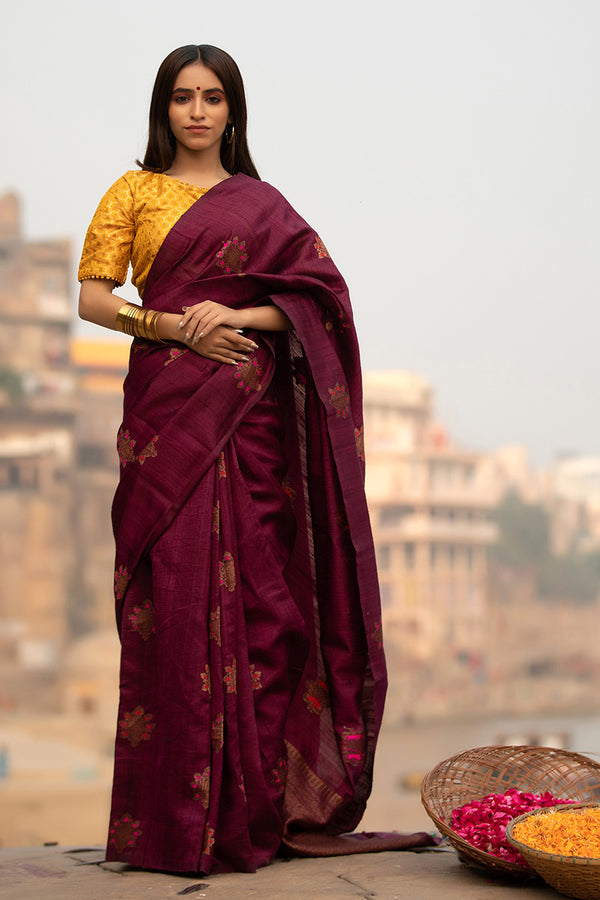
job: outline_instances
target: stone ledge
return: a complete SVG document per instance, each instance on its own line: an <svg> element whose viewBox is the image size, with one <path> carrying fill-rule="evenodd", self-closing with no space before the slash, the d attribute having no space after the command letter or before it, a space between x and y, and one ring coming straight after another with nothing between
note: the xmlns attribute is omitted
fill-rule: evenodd
<svg viewBox="0 0 600 900"><path fill-rule="evenodd" d="M462 865L452 849L443 848L316 859L295 859L288 862L278 861L254 874L236 874L190 877L135 870L119 863L103 863L103 851L99 848L48 847L0 849L0 898L26 900L126 900L166 900L186 896L193 900L331 900L430 900L438 896L451 900L550 900L559 896L550 888L541 883L527 884L489 878Z"/></svg>

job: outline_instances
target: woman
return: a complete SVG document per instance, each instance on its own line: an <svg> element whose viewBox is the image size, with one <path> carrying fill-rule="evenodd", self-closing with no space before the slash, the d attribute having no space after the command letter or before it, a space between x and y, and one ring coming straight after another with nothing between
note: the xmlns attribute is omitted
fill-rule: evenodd
<svg viewBox="0 0 600 900"><path fill-rule="evenodd" d="M306 856L429 843L428 835L338 836L357 825L370 790L374 748L383 708L385 676L376 572L365 498L359 357L346 287L320 239L271 186L260 181L247 147L245 93L236 63L222 50L205 45L175 49L160 66L151 102L149 140L141 170L125 174L104 196L88 231L79 270L81 317L134 336L118 443L122 473L112 512L117 547L115 589L122 646L121 691L113 793L107 857L149 868L179 871L251 871L271 861L282 846ZM112 290L124 282L130 261L144 307L124 303Z"/></svg>

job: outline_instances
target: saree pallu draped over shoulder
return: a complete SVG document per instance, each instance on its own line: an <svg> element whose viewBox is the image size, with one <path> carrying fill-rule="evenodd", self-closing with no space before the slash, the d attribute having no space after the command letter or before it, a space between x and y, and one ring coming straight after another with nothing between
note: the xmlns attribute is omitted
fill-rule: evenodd
<svg viewBox="0 0 600 900"><path fill-rule="evenodd" d="M376 567L364 491L360 367L348 293L321 240L270 185L238 174L205 193L174 225L153 263L144 294L144 306L174 313L208 298L236 309L274 302L294 324L290 333L251 332L258 348L249 361L230 366L213 362L180 345L133 342L118 446L122 474L112 510L117 549L115 587L122 652L119 717L107 857L147 868L188 872L251 871L270 862L281 847L301 855L324 855L430 844L429 835L342 835L358 824L370 791L375 744L381 721L386 683Z"/></svg>

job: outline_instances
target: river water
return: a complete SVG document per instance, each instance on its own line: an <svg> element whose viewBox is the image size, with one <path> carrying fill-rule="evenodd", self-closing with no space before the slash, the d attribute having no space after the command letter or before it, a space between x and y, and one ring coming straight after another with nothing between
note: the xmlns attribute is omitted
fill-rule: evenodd
<svg viewBox="0 0 600 900"><path fill-rule="evenodd" d="M422 806L418 787L407 787L407 781L418 784L422 776L439 762L465 749L501 743L535 743L547 746L564 746L600 762L600 714L589 716L539 716L523 718L501 718L461 721L457 720L387 727L384 722L377 751L373 792L367 810L360 827L366 830L432 830L433 826Z"/></svg>

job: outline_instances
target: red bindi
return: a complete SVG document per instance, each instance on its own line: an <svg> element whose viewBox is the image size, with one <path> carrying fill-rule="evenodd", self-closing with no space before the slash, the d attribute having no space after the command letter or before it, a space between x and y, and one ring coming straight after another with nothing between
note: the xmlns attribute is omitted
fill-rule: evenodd
<svg viewBox="0 0 600 900"><path fill-rule="evenodd" d="M196 89L198 91L202 90L201 89L201 87L197 86Z"/></svg>

